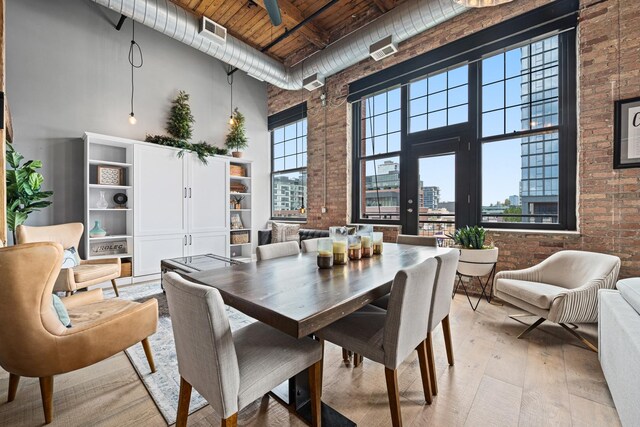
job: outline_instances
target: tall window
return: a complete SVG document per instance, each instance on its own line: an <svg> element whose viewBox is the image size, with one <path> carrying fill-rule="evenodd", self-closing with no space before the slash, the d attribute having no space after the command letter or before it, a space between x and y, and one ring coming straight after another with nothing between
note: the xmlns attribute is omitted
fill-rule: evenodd
<svg viewBox="0 0 640 427"><path fill-rule="evenodd" d="M495 228L576 230L576 164L577 160L576 55L577 1L555 2L409 59L349 84L348 102L352 102L353 132L353 221L397 223L410 233L439 233L447 220L457 226L478 225Z"/></svg>
<svg viewBox="0 0 640 427"><path fill-rule="evenodd" d="M272 148L272 172L271 176L272 200L272 218L306 219L306 211L307 195L307 121L306 117L275 128L271 130Z"/></svg>
<svg viewBox="0 0 640 427"><path fill-rule="evenodd" d="M484 58L481 63L482 85L482 163L483 167L482 206L482 222L559 223L559 217L559 61L558 35ZM514 138L520 133L524 136Z"/></svg>
<svg viewBox="0 0 640 427"><path fill-rule="evenodd" d="M401 97L400 88L395 88L363 99L361 105L361 129L362 141L359 154L361 175L360 202L360 211L363 219L394 220L399 219L400 193L400 162L399 153L401 149Z"/></svg>

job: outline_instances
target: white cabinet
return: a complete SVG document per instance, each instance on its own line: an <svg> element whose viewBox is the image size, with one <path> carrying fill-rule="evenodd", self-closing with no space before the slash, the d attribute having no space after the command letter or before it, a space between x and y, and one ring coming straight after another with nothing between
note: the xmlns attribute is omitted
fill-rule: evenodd
<svg viewBox="0 0 640 427"><path fill-rule="evenodd" d="M135 213L134 230L135 236L150 236L178 234L187 234L186 208L187 180L185 169L186 157L179 158L176 154L176 150L150 145L137 144L134 151L135 167Z"/></svg>
<svg viewBox="0 0 640 427"><path fill-rule="evenodd" d="M227 160L222 158L210 157L205 165L195 154L187 154L178 158L176 149L139 144L135 150L135 220L134 235L135 255L134 272L136 276L160 273L161 259L209 253L225 256L229 254L228 192L229 164Z"/></svg>
<svg viewBox="0 0 640 427"><path fill-rule="evenodd" d="M206 165L199 160L196 155L184 156L188 163L188 230L190 234L228 230L229 226L228 219L228 206L227 185L229 173L228 163L227 159L209 158Z"/></svg>

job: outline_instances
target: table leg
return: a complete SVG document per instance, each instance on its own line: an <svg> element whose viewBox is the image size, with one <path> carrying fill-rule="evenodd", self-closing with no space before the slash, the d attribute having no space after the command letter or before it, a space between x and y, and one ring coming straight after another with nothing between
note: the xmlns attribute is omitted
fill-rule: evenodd
<svg viewBox="0 0 640 427"><path fill-rule="evenodd" d="M311 422L311 408L309 386L308 370L306 369L271 391L272 395L289 406L290 410L297 413L303 419L309 423ZM322 402L322 426L351 427L355 427L356 424L334 409Z"/></svg>

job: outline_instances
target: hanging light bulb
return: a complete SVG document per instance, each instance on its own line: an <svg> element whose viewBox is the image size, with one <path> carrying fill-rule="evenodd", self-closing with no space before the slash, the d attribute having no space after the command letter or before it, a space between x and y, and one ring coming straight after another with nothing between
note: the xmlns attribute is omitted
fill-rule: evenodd
<svg viewBox="0 0 640 427"><path fill-rule="evenodd" d="M234 123L233 110L233 76L234 69L230 66L228 71L227 74L227 81L230 87L230 110L229 125L233 125Z"/></svg>
<svg viewBox="0 0 640 427"><path fill-rule="evenodd" d="M233 115L230 115L229 122L230 125L233 125L234 123Z"/></svg>
<svg viewBox="0 0 640 427"><path fill-rule="evenodd" d="M300 214L304 214L306 211L304 204L304 197L302 197L302 201L301 206L299 210Z"/></svg>
<svg viewBox="0 0 640 427"><path fill-rule="evenodd" d="M141 68L143 64L143 57L141 48L135 40L135 21L132 20L132 38L128 58L129 62L131 66L131 111L128 120L131 125L134 125L138 122L134 114L134 95L135 91L134 80L134 69ZM140 60L138 65L136 63L134 56L136 48L139 54Z"/></svg>

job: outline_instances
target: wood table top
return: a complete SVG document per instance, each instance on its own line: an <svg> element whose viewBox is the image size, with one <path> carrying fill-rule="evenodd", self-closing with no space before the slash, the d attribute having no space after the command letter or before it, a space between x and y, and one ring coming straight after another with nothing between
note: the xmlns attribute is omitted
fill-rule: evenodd
<svg viewBox="0 0 640 427"><path fill-rule="evenodd" d="M382 255L351 262L343 266L335 266L331 269L318 269L316 262L317 253L302 253L298 255L248 263L207 271L192 273L185 276L198 283L214 287L220 291L225 303L258 320L297 338L306 336L363 307L373 301L389 293L394 276L400 269L418 264L429 258L446 253L452 249L385 243Z"/></svg>

